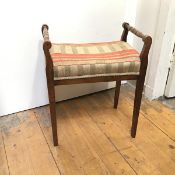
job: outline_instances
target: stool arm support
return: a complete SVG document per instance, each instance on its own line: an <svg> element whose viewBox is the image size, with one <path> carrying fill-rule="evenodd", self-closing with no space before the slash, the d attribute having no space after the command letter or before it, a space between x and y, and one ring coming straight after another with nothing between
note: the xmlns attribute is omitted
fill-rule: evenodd
<svg viewBox="0 0 175 175"><path fill-rule="evenodd" d="M129 25L131 24L124 22L122 26L123 26L124 30L126 30L128 32L129 31L135 35L140 38L144 41L146 39L147 35L145 35L141 32L135 28Z"/></svg>
<svg viewBox="0 0 175 175"><path fill-rule="evenodd" d="M41 30L43 37L44 40L43 45L43 50L45 55L46 67L47 72L52 72L53 70L53 61L52 61L49 49L53 46L52 45L49 39L49 35L48 30L49 29L48 25L44 24L44 26L43 24Z"/></svg>
<svg viewBox="0 0 175 175"><path fill-rule="evenodd" d="M43 24L41 29L42 33L44 39L43 48L48 49L50 49L52 45L51 44L50 40L49 39L49 34L48 29L49 29L48 25L44 24Z"/></svg>
<svg viewBox="0 0 175 175"><path fill-rule="evenodd" d="M127 42L127 38L128 34L129 31L138 37L141 38L144 43L143 49L142 50L140 54L140 58L143 58L148 57L149 52L152 42L152 38L149 36L144 34L135 28L129 25L129 23L124 22L122 26L123 26L124 29L121 37L121 41L123 41Z"/></svg>

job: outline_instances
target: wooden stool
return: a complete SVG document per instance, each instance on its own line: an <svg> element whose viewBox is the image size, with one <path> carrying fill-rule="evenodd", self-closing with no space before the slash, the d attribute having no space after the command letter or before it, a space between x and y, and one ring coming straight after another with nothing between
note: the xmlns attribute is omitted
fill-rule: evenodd
<svg viewBox="0 0 175 175"><path fill-rule="evenodd" d="M114 101L114 108L117 108L121 83L121 80L137 80L135 94L134 106L131 131L131 136L134 138L136 135L137 126L141 102L142 94L148 61L148 56L149 52L152 42L152 38L143 34L131 26L127 23L123 23L123 33L120 41L107 42L101 43L75 44L57 44L51 43L49 39L48 26L43 24L42 28L42 32L44 40L43 47L44 52L46 61L46 74L47 78L48 94L49 98L51 119L53 138L54 146L58 146L57 127L56 115L55 100L55 93L54 86L59 85L65 85L85 83L105 82L116 81L116 87ZM142 39L144 43L143 48L140 54L131 46L127 42L127 36L129 31Z"/></svg>

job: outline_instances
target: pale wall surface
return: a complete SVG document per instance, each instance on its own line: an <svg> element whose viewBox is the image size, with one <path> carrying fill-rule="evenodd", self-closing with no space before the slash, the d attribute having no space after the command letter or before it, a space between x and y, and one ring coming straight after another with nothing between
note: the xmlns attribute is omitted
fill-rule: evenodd
<svg viewBox="0 0 175 175"><path fill-rule="evenodd" d="M153 42L151 50L149 57L149 61L146 79L145 82L145 96L151 100L159 97L164 95L164 93L166 81L168 74L168 67L170 63L168 54L165 54L167 49L167 46L171 43L165 38L167 34L167 27L168 15L170 11L170 7L173 8L174 0L153 0L155 1L150 0L144 1L146 0L140 0L137 5L136 20L136 27L138 28L145 33L146 33L152 36L153 40ZM141 41L135 40L134 41L134 45L139 49L141 49Z"/></svg>
<svg viewBox="0 0 175 175"><path fill-rule="evenodd" d="M43 105L48 104L47 90L45 74L44 56L42 50L42 38L40 28L43 23L47 23L50 28L50 38L55 42L90 42L107 41L119 39L123 28L121 26L124 18L133 21L133 16L131 15L134 4L130 2L131 11L126 13L127 6L126 3L127 0L75 0L52 0L48 1L44 0L31 1L15 0L16 1L7 0L0 2L0 17L1 25L0 29L1 39L0 43L1 53L0 58L1 62L0 67L0 80L1 84L0 89L0 116ZM90 86L78 85L67 87L67 92L64 87L60 87L57 93L57 100L88 93L99 89L99 85ZM103 84L102 88L108 88L109 84ZM81 92L83 88L83 86L85 91Z"/></svg>

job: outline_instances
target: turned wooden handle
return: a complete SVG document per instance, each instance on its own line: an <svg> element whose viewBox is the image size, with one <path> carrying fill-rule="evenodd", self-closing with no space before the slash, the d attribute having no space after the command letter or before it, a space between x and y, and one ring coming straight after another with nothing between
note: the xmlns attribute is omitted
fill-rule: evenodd
<svg viewBox="0 0 175 175"><path fill-rule="evenodd" d="M122 26L123 26L123 28L131 32L137 36L141 38L142 38L143 41L145 41L145 40L148 36L143 34L143 33L138 30L135 28L129 25L129 23L124 22Z"/></svg>
<svg viewBox="0 0 175 175"><path fill-rule="evenodd" d="M41 29L44 40L43 47L47 48L45 49L50 49L51 47L51 43L49 39L49 35L48 30L49 29L48 25L44 24L43 24Z"/></svg>
<svg viewBox="0 0 175 175"><path fill-rule="evenodd" d="M49 36L48 29L49 29L48 25L44 24L43 24L42 29L41 28L42 32L42 34L45 42L46 41L51 41L49 40Z"/></svg>

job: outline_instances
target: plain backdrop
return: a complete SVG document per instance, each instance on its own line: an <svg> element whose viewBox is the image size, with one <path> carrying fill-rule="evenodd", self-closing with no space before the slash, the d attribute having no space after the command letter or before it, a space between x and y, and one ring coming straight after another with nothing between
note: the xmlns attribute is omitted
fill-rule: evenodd
<svg viewBox="0 0 175 175"><path fill-rule="evenodd" d="M42 24L48 24L50 28L50 37L53 42L95 42L116 40L120 39L121 34L123 30L121 26L125 19L134 24L136 12L136 0L72 0L52 0L48 1L44 0L31 1L19 0L12 1L10 0L0 2L0 51L1 51L0 58L0 116L28 109L44 105L48 103L47 88L46 83L44 57L42 49L42 41L41 28ZM60 86L56 91L57 101L60 100L65 99L98 90L102 87L105 88L110 88L109 84L104 84L84 85Z"/></svg>

